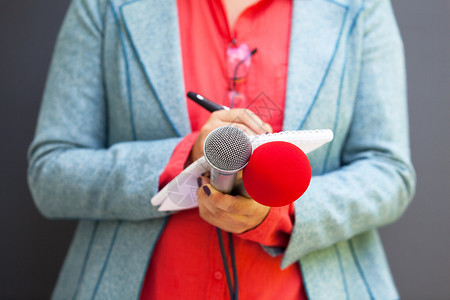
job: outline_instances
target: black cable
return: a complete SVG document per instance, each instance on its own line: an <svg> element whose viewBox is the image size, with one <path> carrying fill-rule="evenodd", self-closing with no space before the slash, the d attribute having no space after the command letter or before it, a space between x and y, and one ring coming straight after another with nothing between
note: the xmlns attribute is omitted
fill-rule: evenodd
<svg viewBox="0 0 450 300"><path fill-rule="evenodd" d="M233 242L232 235L231 233L228 233L228 237L229 241L230 252L232 267L234 283L234 300L238 300L238 280L236 262L235 257L234 246Z"/></svg>
<svg viewBox="0 0 450 300"><path fill-rule="evenodd" d="M231 300L237 300L238 298L238 293L237 272L235 260L234 247L231 233L228 233L230 252L232 264L233 277L235 286L234 287L234 292L233 289L233 282L232 284L230 273L226 256L223 242L221 230L218 228L216 228L218 237L221 254L222 260L224 267L225 273L226 275L228 288Z"/></svg>

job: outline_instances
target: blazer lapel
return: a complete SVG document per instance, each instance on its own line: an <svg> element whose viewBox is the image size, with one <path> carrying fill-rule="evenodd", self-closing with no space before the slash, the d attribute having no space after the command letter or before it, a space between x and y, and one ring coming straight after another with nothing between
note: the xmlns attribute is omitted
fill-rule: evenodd
<svg viewBox="0 0 450 300"><path fill-rule="evenodd" d="M296 130L301 128L317 98L319 92L335 55L343 30L348 10L347 6L335 2L331 0L313 0L309 1L294 1L291 31L290 52L288 70L287 89L283 130Z"/></svg>
<svg viewBox="0 0 450 300"><path fill-rule="evenodd" d="M179 34L177 9L175 1L138 0L126 3L120 6L120 13L124 21L124 25L133 47L143 68L157 98L170 123L179 136L184 136L190 132L190 124L186 104L183 75L181 50Z"/></svg>
<svg viewBox="0 0 450 300"><path fill-rule="evenodd" d="M124 25L133 47L152 87L156 96L168 119L179 136L184 136L190 132L190 125L186 104L179 33L176 1L136 0L123 4L120 8L120 13L124 21ZM324 79L334 58L343 30L349 7L330 0L310 0L308 1L294 1L291 31L290 51L284 123L283 130L296 130L302 128L303 124L316 100Z"/></svg>

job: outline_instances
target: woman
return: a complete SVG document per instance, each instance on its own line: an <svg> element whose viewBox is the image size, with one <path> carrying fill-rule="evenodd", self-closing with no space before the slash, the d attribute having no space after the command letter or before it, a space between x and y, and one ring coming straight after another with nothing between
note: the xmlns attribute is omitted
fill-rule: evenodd
<svg viewBox="0 0 450 300"><path fill-rule="evenodd" d="M54 299L75 298L113 299L148 298L225 298L233 296L236 285L240 298L389 299L398 297L376 228L394 221L403 213L414 193L415 179L409 153L405 80L402 45L389 0L242 1L239 7L232 1L73 0L58 39L39 118L37 132L29 152L29 185L38 208L46 217L76 219L80 221L53 295ZM290 207L265 208L252 200L222 194L213 188L205 175L200 179L198 192L199 209L168 215L151 206L150 200L160 188L192 161L199 157L205 136L213 129L231 122L250 133L305 129L332 128L335 134L334 142L309 154L313 175L308 191ZM237 276L227 285L214 226L234 234L224 249L234 250ZM186 90L194 90L235 109L210 115L184 98Z"/></svg>

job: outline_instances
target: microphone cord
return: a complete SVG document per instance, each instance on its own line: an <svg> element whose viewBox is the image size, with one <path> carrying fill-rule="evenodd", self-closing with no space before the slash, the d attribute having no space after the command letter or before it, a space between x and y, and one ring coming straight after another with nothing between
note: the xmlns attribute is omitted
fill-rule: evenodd
<svg viewBox="0 0 450 300"><path fill-rule="evenodd" d="M232 234L228 232L228 237L230 253L231 263L232 266L233 282L232 283L228 265L227 258L225 252L224 245L222 237L222 231L216 227L219 243L221 254L223 264L227 280L227 284L231 300L238 300L238 281L236 263L235 258L234 247L232 238ZM234 291L233 288L233 283L234 281Z"/></svg>

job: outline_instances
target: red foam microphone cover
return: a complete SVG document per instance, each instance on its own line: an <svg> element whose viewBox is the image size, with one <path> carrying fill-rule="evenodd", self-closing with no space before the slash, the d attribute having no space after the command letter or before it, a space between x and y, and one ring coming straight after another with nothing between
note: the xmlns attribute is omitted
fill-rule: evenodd
<svg viewBox="0 0 450 300"><path fill-rule="evenodd" d="M266 206L275 207L283 206L291 203L299 198L308 188L311 178L311 167L308 159L305 153L298 147L291 143L279 141L275 141L266 143L255 149L247 165L243 171L243 183L247 192L255 201Z"/></svg>

